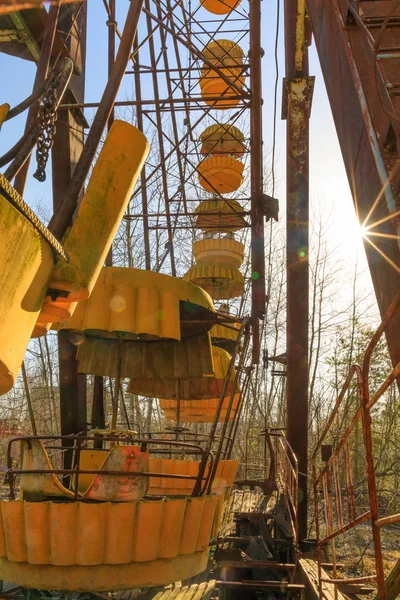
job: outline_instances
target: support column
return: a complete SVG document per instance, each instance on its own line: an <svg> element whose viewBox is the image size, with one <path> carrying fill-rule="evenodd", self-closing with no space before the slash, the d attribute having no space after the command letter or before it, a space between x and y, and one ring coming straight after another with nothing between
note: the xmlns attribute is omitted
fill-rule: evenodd
<svg viewBox="0 0 400 600"><path fill-rule="evenodd" d="M298 512L299 540L304 539L307 535L307 509L308 505L307 482L308 460L308 327L309 305L309 119L314 79L308 76L308 66L305 0L285 0L285 24L286 78L284 82L283 105L283 116L287 121L287 171L286 175L287 193L287 384L287 439L298 460L299 478L299 495Z"/></svg>
<svg viewBox="0 0 400 600"><path fill-rule="evenodd" d="M262 56L261 39L261 0L251 0L250 5L250 51L249 55L250 61L251 87L251 142L250 147L251 169L251 274L253 342L252 353L252 364L258 364L260 355L259 319L263 319L265 314L266 295L265 286L265 259L264 236L263 186L263 153L262 130L262 77L261 60Z"/></svg>
<svg viewBox="0 0 400 600"><path fill-rule="evenodd" d="M77 347L71 340L68 331L61 331L58 335L59 363L60 419L61 435L75 434L86 429L87 425L86 390L86 375L78 373L78 364L76 358ZM52 154L53 210L57 213L69 184L73 173L82 151L84 140L83 134L84 120L83 114L80 109L59 111ZM57 32L63 39L65 35L65 42L74 61L75 73L65 94L65 98L77 102L84 102L85 60L86 36L86 4L61 7ZM68 452L65 457L65 469L70 467L72 455ZM72 25L73 35L68 34Z"/></svg>

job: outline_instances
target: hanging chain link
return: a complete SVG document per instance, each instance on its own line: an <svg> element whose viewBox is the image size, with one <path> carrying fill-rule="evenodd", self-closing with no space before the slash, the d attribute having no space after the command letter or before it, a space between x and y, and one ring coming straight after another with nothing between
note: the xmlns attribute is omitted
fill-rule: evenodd
<svg viewBox="0 0 400 600"><path fill-rule="evenodd" d="M37 169L33 177L43 183L46 179L46 173L45 171L49 156L49 152L53 145L56 128L57 112L57 85L59 77L55 77L46 93L43 95L39 110L39 130L37 140L36 161L37 159Z"/></svg>

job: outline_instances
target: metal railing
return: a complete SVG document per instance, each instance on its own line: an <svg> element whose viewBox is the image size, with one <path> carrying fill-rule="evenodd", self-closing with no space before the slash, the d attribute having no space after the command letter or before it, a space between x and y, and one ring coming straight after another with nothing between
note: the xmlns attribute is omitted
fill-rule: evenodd
<svg viewBox="0 0 400 600"><path fill-rule="evenodd" d="M289 517L292 530L295 552L298 553L298 489L298 461L289 443L283 435L274 433L269 435L274 435L277 441L275 450L276 454L276 461L275 466L278 489L280 485L285 499L288 518Z"/></svg>
<svg viewBox="0 0 400 600"><path fill-rule="evenodd" d="M211 488L215 475L214 468L214 454L198 444L169 440L140 438L130 435L94 435L46 436L23 436L11 439L8 445L6 480L10 489L10 499L15 500L16 478L22 475L31 474L37 475L44 474L50 474L60 477L64 482L68 479L74 493L73 501L79 501L79 478L83 475L121 476L130 478L135 477L159 478L186 480L193 485L192 496L200 496L206 493L206 488ZM100 438L103 446L108 444L109 448L117 444L139 446L143 452L148 450L150 457L157 456L169 456L174 449L186 455L192 454L199 457L199 462L197 475L190 475L174 473L159 473L145 470L137 471L120 470L99 468L91 469L82 469L80 465L80 455L82 450L95 447ZM30 449L33 441L40 441L49 459L50 463L46 468L21 468L12 466L18 462L18 453L14 448L25 442ZM71 449L73 453L71 468L60 465L50 464L59 457ZM208 469L200 469L203 462L207 465Z"/></svg>
<svg viewBox="0 0 400 600"><path fill-rule="evenodd" d="M386 596L381 534L381 527L395 523L400 523L400 513L379 517L382 509L377 488L377 479L375 470L371 410L400 375L400 361L392 370L375 392L370 392L370 375L372 355L395 313L400 307L400 291L393 301L365 352L362 367L353 365L338 397L322 434L319 439L312 458L315 521L317 540L317 550L320 598L322 598L322 583L334 584L337 598L337 584L359 584L372 582L377 584L379 599L385 600ZM375 575L349 578L338 578L336 555L338 538L363 524L369 524L374 551ZM361 491L356 489L351 450L351 442L357 431L364 447L367 489L365 496L370 508L357 506L357 493ZM331 547L333 570L333 577L328 579L322 577L321 556L323 548L328 543ZM355 397L356 403L351 414L345 401L351 392ZM329 435L338 438L334 447L325 444ZM320 463L319 453L322 449L324 465ZM340 433L346 418L347 422L344 432Z"/></svg>

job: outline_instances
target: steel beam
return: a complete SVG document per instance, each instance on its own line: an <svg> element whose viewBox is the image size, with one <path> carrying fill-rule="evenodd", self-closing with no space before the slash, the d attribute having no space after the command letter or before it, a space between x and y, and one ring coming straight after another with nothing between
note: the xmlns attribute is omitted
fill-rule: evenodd
<svg viewBox="0 0 400 600"><path fill-rule="evenodd" d="M106 85L103 95L86 140L85 145L65 194L56 212L50 221L49 228L57 238L61 239L69 225L74 213L77 199L80 194L94 158L104 130L113 108L116 96L132 52L132 48L142 7L142 0L131 1L128 11L123 32L114 64Z"/></svg>
<svg viewBox="0 0 400 600"><path fill-rule="evenodd" d="M252 310L253 338L252 363L258 363L260 358L259 319L264 319L266 302L265 291L265 258L264 235L263 186L263 153L262 130L262 81L261 60L262 56L261 39L261 0L253 0L250 4L250 53L251 95L250 113L251 125L251 143L250 147L251 153L251 267L252 289Z"/></svg>
<svg viewBox="0 0 400 600"><path fill-rule="evenodd" d="M86 375L78 373L78 364L76 358L76 346L71 342L68 332L61 331L58 335L59 370L60 414L61 435L75 434L86 430L87 416L86 393ZM53 208L56 213L60 207L83 148L83 123L80 110L61 110L58 114L56 131L52 153ZM66 95L80 102L84 100L85 61L86 41L86 4L76 5L61 8L58 30L60 37L64 38L71 53L74 57L77 74L72 77ZM65 469L71 466L72 453L68 452L65 457L64 463ZM74 35L69 35L72 26ZM76 208L78 200L78 196L75 201Z"/></svg>
<svg viewBox="0 0 400 600"><path fill-rule="evenodd" d="M308 76L308 66L305 4L305 0L285 0L285 28L286 74L283 93L283 116L287 121L287 165L286 172L287 196L287 439L298 460L299 480L298 533L300 541L307 536L307 521L308 421L308 351L309 277L309 118L314 80Z"/></svg>
<svg viewBox="0 0 400 600"><path fill-rule="evenodd" d="M400 286L399 214L400 204L400 111L395 119L392 114L396 109L396 98L388 96L387 92L398 79L400 61L392 51L390 58L374 60L374 51L379 55L379 35L388 10L393 4L380 0L369 2L350 3L346 0L307 0L312 27L345 166L358 218L361 224L371 225L370 234L364 241L365 249L381 317L385 315ZM400 311L385 332L391 359L394 366L400 361ZM399 7L393 20L383 32L381 43L392 48L400 47ZM370 34L378 45L372 53L368 41Z"/></svg>

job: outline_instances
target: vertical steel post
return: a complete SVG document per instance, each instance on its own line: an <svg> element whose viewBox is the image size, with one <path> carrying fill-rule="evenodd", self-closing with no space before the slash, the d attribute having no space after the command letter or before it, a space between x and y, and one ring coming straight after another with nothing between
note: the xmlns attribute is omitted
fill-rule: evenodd
<svg viewBox="0 0 400 600"><path fill-rule="evenodd" d="M259 325L259 319L264 317L265 311L265 261L264 238L263 187L263 154L262 131L262 82L261 59L262 55L261 40L261 0L251 0L250 5L250 67L251 81L250 85L251 91L251 137L250 148L251 170L251 269L252 287L253 363L258 363L260 354Z"/></svg>
<svg viewBox="0 0 400 600"><path fill-rule="evenodd" d="M38 64L33 87L33 92L41 85L48 75L49 68L52 54L54 39L55 38L60 9L60 5L54 5L50 7L44 32ZM24 194L25 188L30 162L30 156L29 156L15 178L14 185L15 188L22 197ZM25 129L26 133L37 118L39 110L39 101L32 105L29 109Z"/></svg>
<svg viewBox="0 0 400 600"><path fill-rule="evenodd" d="M60 412L60 426L62 435L76 434L86 429L87 423L86 388L86 375L78 373L78 366L76 358L76 345L72 343L69 332L61 331L58 335L59 370ZM83 148L83 114L79 111L61 110L58 115L55 138L52 153L53 208L55 215L60 206ZM68 35L66 43L75 61L76 68L80 74L73 75L66 96L71 96L83 102L84 96L86 41L86 23L87 13L86 4L81 6L61 7L60 16L58 24L58 34L63 38ZM67 452L64 459L64 468L71 468L72 452ZM74 35L68 36L72 21L76 16ZM77 206L78 196L74 202Z"/></svg>
<svg viewBox="0 0 400 600"><path fill-rule="evenodd" d="M299 540L304 539L307 535L307 517L308 495L307 490L308 448L308 351L309 239L309 118L313 86L313 79L308 76L308 56L307 52L305 0L285 0L285 29L286 75L283 98L283 116L287 121L287 267L287 439L298 460L299 480L298 518L299 522Z"/></svg>

